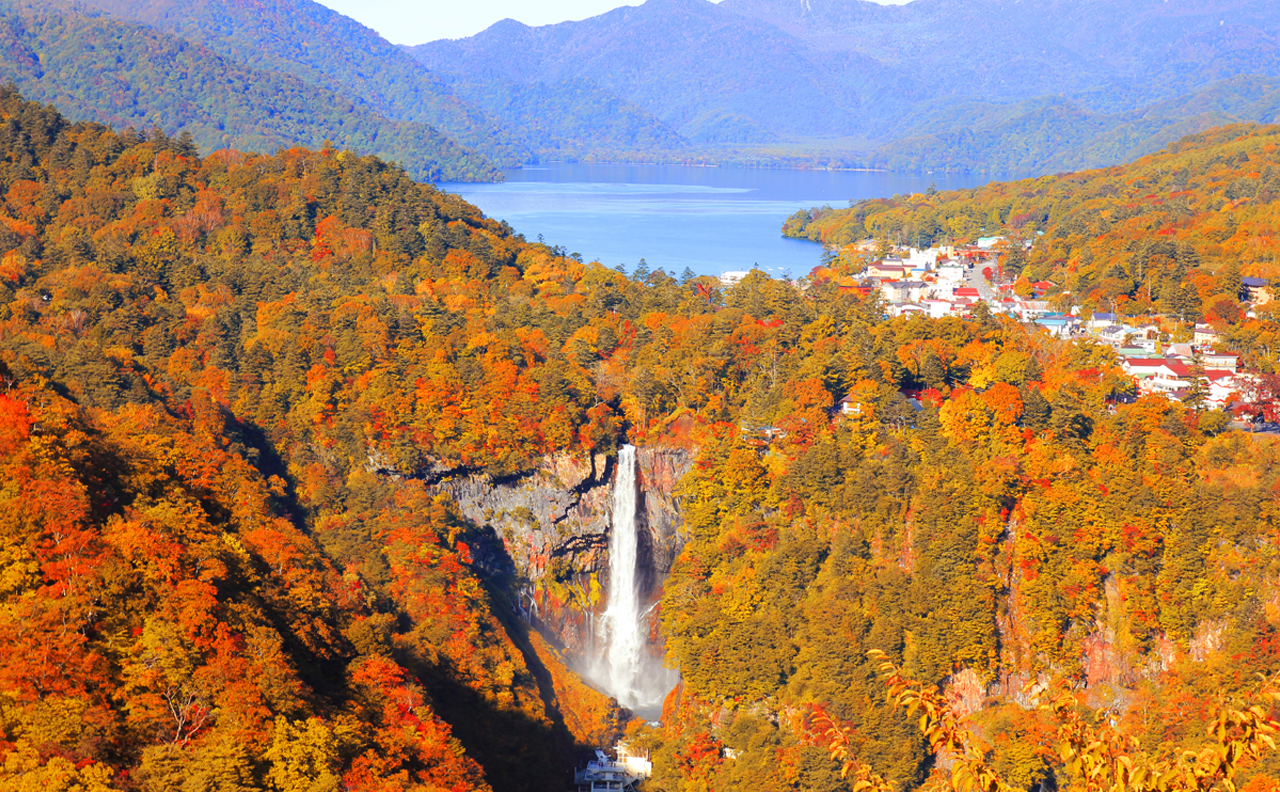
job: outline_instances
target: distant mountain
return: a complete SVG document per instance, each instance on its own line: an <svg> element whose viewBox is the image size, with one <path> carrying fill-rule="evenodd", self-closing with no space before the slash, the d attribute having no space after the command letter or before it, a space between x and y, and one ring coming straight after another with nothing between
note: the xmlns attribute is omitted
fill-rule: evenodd
<svg viewBox="0 0 1280 792"><path fill-rule="evenodd" d="M761 146L820 152L855 165L1052 170L1117 162L1154 149L1184 133L1229 120L1261 120L1274 104L1269 79L1280 76L1280 4L1259 0L917 0L897 7L859 0L650 0L641 6L620 8L585 21L531 28L508 19L469 39L433 42L409 49L428 68L474 82L496 79L528 84L590 79L663 120L691 141L744 153Z"/></svg>
<svg viewBox="0 0 1280 792"><path fill-rule="evenodd" d="M1049 94L1098 91L1102 94L1120 93L1130 106L1175 95L1215 80L1242 74L1276 74L1280 66L1280 5L1264 0L917 0L901 6L881 6L861 0L726 0L719 8L774 26L807 43L818 53L854 51L914 75L938 95L963 95L999 101L1018 101Z"/></svg>
<svg viewBox="0 0 1280 792"><path fill-rule="evenodd" d="M409 172L422 179L487 180L499 176L492 162L428 125L387 119L376 107L358 97L317 86L290 75L247 66L200 45L141 25L128 23L76 5L16 3L0 0L0 81L12 81L30 98L52 103L72 117L146 129L157 127L170 132L183 127L205 151L226 147L265 151L302 145L316 147L329 140L337 146L374 154L404 163Z"/></svg>
<svg viewBox="0 0 1280 792"><path fill-rule="evenodd" d="M472 82L459 78L451 84L454 92L469 103L500 118L543 158L560 159L628 158L628 154L638 156L660 152L678 152L688 148L689 143L657 117L586 78L572 78L555 83L525 83L499 78Z"/></svg>
<svg viewBox="0 0 1280 792"><path fill-rule="evenodd" d="M508 19L473 37L401 49L360 24L309 0L84 0L0 0L0 79L12 80L30 97L55 103L73 118L144 127L187 128L202 148L317 146L326 141L402 162L417 178L498 179L499 169L537 160L678 159L769 164L977 170L1005 174L1058 171L1127 161L1189 132L1233 121L1268 121L1276 114L1280 76L1280 4L1267 0L918 0L896 7L855 0L655 0L585 20L534 28Z"/></svg>
<svg viewBox="0 0 1280 792"><path fill-rule="evenodd" d="M517 82L553 84L577 78L589 79L658 117L688 139L703 143L768 143L783 135L839 135L862 126L862 113L856 96L833 94L825 84L826 74L808 59L807 44L766 23L735 15L704 0L651 0L640 7L622 7L592 19L534 28L508 19L469 39L433 42L409 50L431 69L461 74L475 82L499 79ZM868 60L865 67L874 70L877 66Z"/></svg>
<svg viewBox="0 0 1280 792"><path fill-rule="evenodd" d="M941 131L915 135L883 146L875 152L875 160L899 171L941 167L1023 174L1083 169L1099 165L1129 161L1164 147L1171 140L1244 119L1274 124L1280 111L1280 79L1246 76L1218 81L1193 92L1129 111L1108 114L1089 110L1085 102L1052 96L1001 107L962 102L954 107L953 117L971 116L976 122L968 126L938 124Z"/></svg>
<svg viewBox="0 0 1280 792"><path fill-rule="evenodd" d="M310 0L210 0L196 3L173 0L87 0L92 5L116 17L135 20L201 44L226 57L253 68L285 74L338 94L359 98L386 117L395 121L430 125L456 141L505 166L517 166L531 158L529 147L507 131L503 123L456 98L448 86L413 58L357 22Z"/></svg>
<svg viewBox="0 0 1280 792"><path fill-rule="evenodd" d="M689 143L657 117L591 80L577 77L545 83L499 80L476 82L454 74L446 79L361 24L310 0L212 0L194 4L169 0L84 0L88 6L69 0L0 0L0 9L10 2L28 16L51 15L94 19L99 27L124 22L140 24L190 52L187 69L252 73L254 86L269 86L272 97L310 94L314 99L275 109L259 95L254 101L285 122L253 122L254 131L246 136L228 135L243 146L318 145L327 139L402 162L419 177L467 180L497 178L494 166L511 167L545 158L570 159L652 158L686 150ZM82 85L68 83L56 89L36 84L32 70L21 72L15 64L6 71L29 95L47 100L59 95L62 108L75 118L92 118L118 124L139 123L127 112L119 112L106 97L76 96ZM139 96L129 101L143 117L159 108L162 127L189 127L203 146L218 145L217 137L201 130L217 121L190 110L174 112L169 97ZM61 72L89 69L88 84L100 73L95 48L72 49ZM436 168L442 157L425 153L444 140L471 159L465 167ZM108 35L131 47L142 29L133 24ZM348 143L348 129L336 127L360 126L359 140ZM136 66L133 52L121 60L127 74ZM211 100L213 110L237 100L225 97ZM34 62L16 47L15 62ZM170 93L186 96L187 84L174 86ZM167 76L177 78L185 69L165 68ZM144 51L136 56L144 62L152 56ZM231 118L249 111L227 110ZM300 129L309 124L320 131Z"/></svg>

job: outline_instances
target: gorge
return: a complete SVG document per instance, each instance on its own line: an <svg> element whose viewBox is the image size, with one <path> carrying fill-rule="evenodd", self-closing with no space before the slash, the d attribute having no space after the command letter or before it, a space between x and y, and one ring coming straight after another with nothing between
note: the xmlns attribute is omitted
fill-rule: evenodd
<svg viewBox="0 0 1280 792"><path fill-rule="evenodd" d="M479 473L444 477L435 490L454 499L467 519L492 530L493 541L502 543L477 559L496 570L509 563L520 586L520 615L554 644L584 677L641 717L656 718L666 693L675 685L679 675L663 663L664 647L657 624L657 604L664 581L684 543L677 488L691 462L691 453L679 447L622 445L613 456L595 453L590 459L564 454L548 456L529 474L506 480Z"/></svg>

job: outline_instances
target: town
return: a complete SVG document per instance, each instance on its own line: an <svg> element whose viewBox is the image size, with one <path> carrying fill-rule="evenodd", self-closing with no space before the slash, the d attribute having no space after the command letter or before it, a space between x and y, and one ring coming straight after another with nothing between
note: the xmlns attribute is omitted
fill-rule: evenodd
<svg viewBox="0 0 1280 792"><path fill-rule="evenodd" d="M1213 324L1161 316L1129 317L1110 312L1091 312L1071 302L1071 294L1055 289L1055 282L1008 279L1000 267L1001 253L1010 243L1004 237L985 237L966 245L945 245L927 249L903 248L876 257L877 242L869 241L854 246L861 269L843 276L824 266L815 271L815 275L835 277L840 288L880 297L886 317L917 316L936 319L950 316L973 317L979 310L994 315L1006 315L1061 339L1098 342L1114 349L1121 369L1134 378L1134 395L1156 394L1195 408L1224 410L1247 422L1276 421L1270 380L1246 369L1239 355L1227 349L1223 335ZM1243 276L1239 298L1246 316L1253 316L1253 309L1270 303L1274 296L1266 280Z"/></svg>

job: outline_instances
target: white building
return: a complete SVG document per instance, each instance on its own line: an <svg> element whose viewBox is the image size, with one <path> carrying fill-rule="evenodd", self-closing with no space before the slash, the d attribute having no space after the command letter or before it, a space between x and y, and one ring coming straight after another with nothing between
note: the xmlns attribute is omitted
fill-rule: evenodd
<svg viewBox="0 0 1280 792"><path fill-rule="evenodd" d="M886 310L889 315L895 317L913 315L918 315L929 316L929 309L924 306L917 303L909 302L898 302L887 305Z"/></svg>
<svg viewBox="0 0 1280 792"><path fill-rule="evenodd" d="M926 308L931 318L940 318L954 314L956 310L955 304L949 300L937 299L925 299L918 301L918 304Z"/></svg>
<svg viewBox="0 0 1280 792"><path fill-rule="evenodd" d="M1193 343L1197 345L1210 345L1216 343L1219 339L1219 333L1207 324L1197 324L1194 329L1193 336Z"/></svg>
<svg viewBox="0 0 1280 792"><path fill-rule="evenodd" d="M625 744L620 743L616 748L617 760L610 759L602 750L596 749L596 758L588 762L586 766L575 770L575 782L578 792L634 792L642 780L652 776L652 763L649 758L631 752Z"/></svg>
<svg viewBox="0 0 1280 792"><path fill-rule="evenodd" d="M1229 371L1233 374L1239 372L1239 355L1232 353L1217 352L1210 350L1203 351L1201 355L1204 367L1207 369L1224 370Z"/></svg>
<svg viewBox="0 0 1280 792"><path fill-rule="evenodd" d="M880 284L880 291L885 300L892 303L899 302L914 302L923 299L930 290L929 284L921 281L885 281Z"/></svg>

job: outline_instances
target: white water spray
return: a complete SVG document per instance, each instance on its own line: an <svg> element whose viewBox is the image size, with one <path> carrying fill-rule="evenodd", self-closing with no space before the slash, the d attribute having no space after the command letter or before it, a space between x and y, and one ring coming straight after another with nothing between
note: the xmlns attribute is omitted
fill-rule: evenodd
<svg viewBox="0 0 1280 792"><path fill-rule="evenodd" d="M609 641L605 659L607 688L621 705L630 709L651 708L658 704L676 681L676 673L650 657L646 626L649 609L643 611L637 576L638 546L636 449L629 444L619 448L617 473L614 487L610 558L608 605L602 620Z"/></svg>

